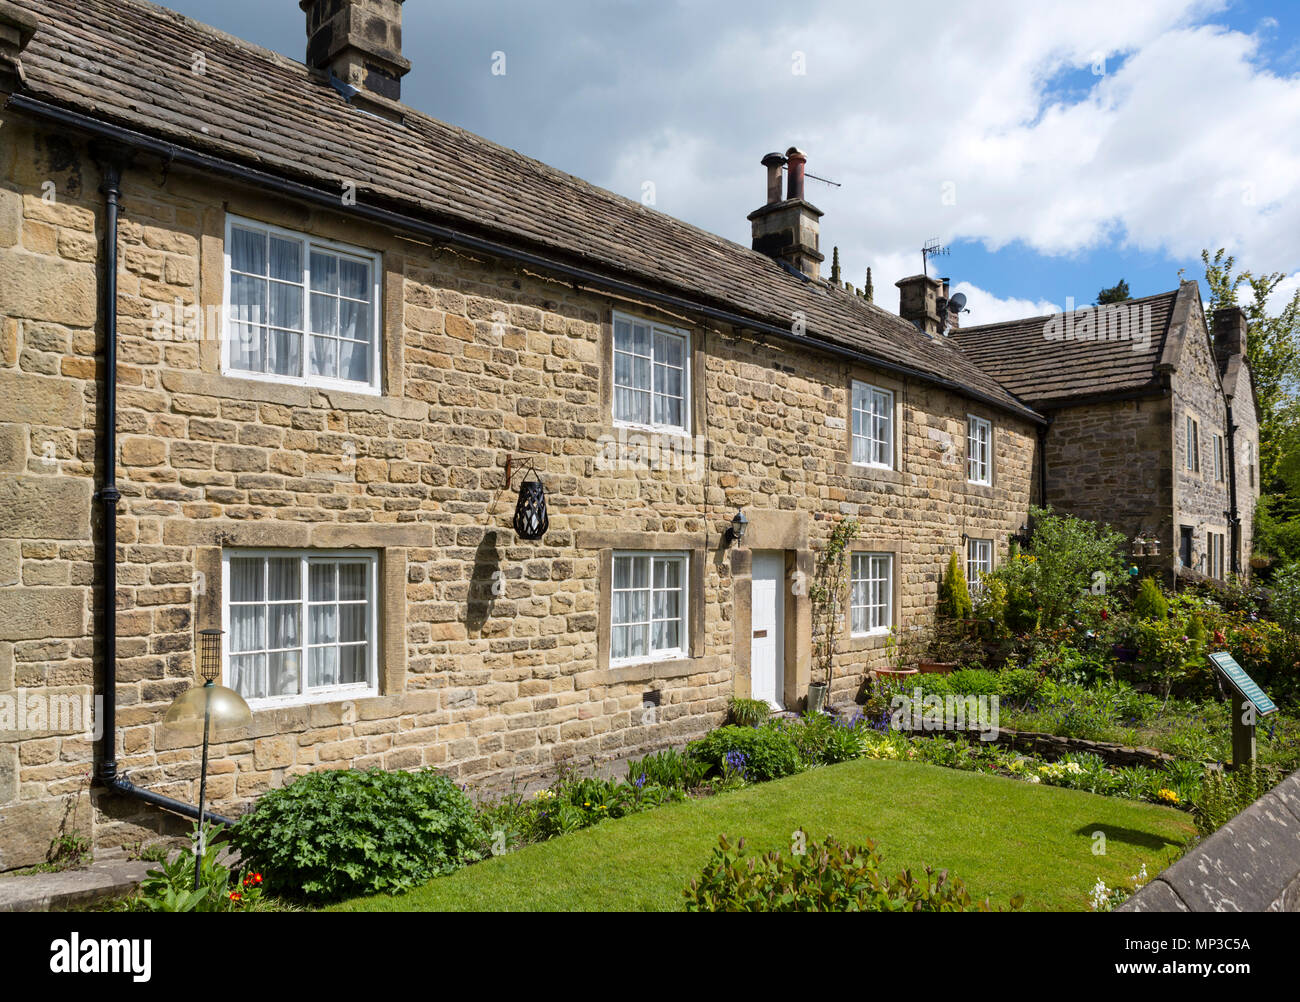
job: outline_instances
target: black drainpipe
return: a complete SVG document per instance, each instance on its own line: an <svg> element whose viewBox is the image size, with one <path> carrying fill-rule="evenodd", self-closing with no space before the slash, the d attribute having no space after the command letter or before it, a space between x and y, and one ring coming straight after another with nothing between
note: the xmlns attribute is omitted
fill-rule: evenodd
<svg viewBox="0 0 1300 1002"><path fill-rule="evenodd" d="M121 496L116 483L117 284L118 265L117 242L122 177L125 153L117 149L100 149L95 152L102 176L101 191L105 201L105 271L101 306L105 339L105 373L103 423L104 464L105 472L103 484L95 496L101 505L103 544L100 554L103 595L102 619L105 657L102 705L103 735L97 778L102 786L161 808L197 820L200 814L198 807L134 786L126 776L118 774L116 756L116 640L116 528L117 506ZM229 825L234 823L228 818L204 810L206 821Z"/></svg>
<svg viewBox="0 0 1300 1002"><path fill-rule="evenodd" d="M1229 501L1230 505L1228 515L1231 546L1231 570L1233 575L1241 575L1241 565L1239 554L1241 543L1241 530L1239 514L1237 477L1235 459L1235 436L1237 429L1234 423L1232 406L1229 401L1226 405L1227 441L1226 446L1227 452Z"/></svg>

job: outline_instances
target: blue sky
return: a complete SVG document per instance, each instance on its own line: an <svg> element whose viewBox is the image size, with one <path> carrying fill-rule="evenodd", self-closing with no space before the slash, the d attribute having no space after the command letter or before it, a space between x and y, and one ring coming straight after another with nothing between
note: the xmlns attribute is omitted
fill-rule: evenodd
<svg viewBox="0 0 1300 1002"><path fill-rule="evenodd" d="M896 310L895 279L920 271L920 245L934 237L951 247L936 269L970 297L970 324L1046 312L1072 297L1081 305L1123 277L1135 296L1176 287L1179 272L1201 279L1200 248L1228 247L1246 267L1289 274L1284 292L1300 287L1300 4L1206 0L1143 0L930 2L921 10L858 0L660 0L559 0L551 5L482 0L470 5L411 0L405 6L405 52L414 64L402 96L412 106L635 199L651 184L656 208L739 242L749 242L746 214L763 201L762 154L797 144L809 154L808 171L841 181L840 189L809 182L809 198L823 208L823 250L839 245L847 279L858 285L870 265L880 304ZM171 8L291 57L303 58L305 22L295 0L168 0ZM496 53L505 53L505 75L490 71Z"/></svg>

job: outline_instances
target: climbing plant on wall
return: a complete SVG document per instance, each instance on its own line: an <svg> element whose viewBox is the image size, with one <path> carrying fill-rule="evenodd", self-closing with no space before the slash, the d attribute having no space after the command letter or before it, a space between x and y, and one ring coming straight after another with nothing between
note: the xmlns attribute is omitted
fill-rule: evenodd
<svg viewBox="0 0 1300 1002"><path fill-rule="evenodd" d="M813 618L813 664L825 682L828 698L831 688L834 662L843 625L848 596L849 560L849 545L857 537L859 529L856 519L842 519L832 531L825 545L819 554L813 583L809 589Z"/></svg>

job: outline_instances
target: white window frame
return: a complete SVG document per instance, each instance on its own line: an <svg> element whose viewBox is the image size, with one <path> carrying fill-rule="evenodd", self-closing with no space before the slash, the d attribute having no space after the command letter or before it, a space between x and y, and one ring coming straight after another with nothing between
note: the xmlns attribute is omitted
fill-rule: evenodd
<svg viewBox="0 0 1300 1002"><path fill-rule="evenodd" d="M972 598L978 597L982 590L982 579L984 575L991 572L994 566L994 544L992 539L967 537L966 569L968 592Z"/></svg>
<svg viewBox="0 0 1300 1002"><path fill-rule="evenodd" d="M893 391L860 380L852 380L850 392L850 458L853 465L864 468L885 469L894 470L895 405ZM870 422L871 433L864 435L857 432L857 417L860 413L866 422ZM874 434L875 419L882 415L886 421L883 438L877 438ZM859 441L866 443L867 461L856 459Z"/></svg>
<svg viewBox="0 0 1300 1002"><path fill-rule="evenodd" d="M612 313L610 340L610 413L614 426L650 432L691 435L692 419L692 340L690 331L678 328L620 311ZM651 367L651 421L647 423L625 420L616 414L618 385L616 360L618 354L633 354L629 352L621 352L618 346L617 329L620 322L648 327L650 332L651 353L650 357ZM683 353L682 382L682 421L680 425L654 423L655 372L658 364L653 357L656 333L682 340ZM640 387L624 387L639 392L646 392Z"/></svg>
<svg viewBox="0 0 1300 1002"><path fill-rule="evenodd" d="M968 483L991 487L993 480L993 433L991 421L968 413L967 460ZM985 454L982 460L977 451L982 444Z"/></svg>
<svg viewBox="0 0 1300 1002"><path fill-rule="evenodd" d="M1199 439L1199 421L1190 414L1186 414L1186 450L1185 463L1187 472L1200 474Z"/></svg>
<svg viewBox="0 0 1300 1002"><path fill-rule="evenodd" d="M878 636L888 634L894 623L894 606L893 597L895 578L895 561L893 553L863 551L852 551L850 555L850 582L848 610L850 635L855 638ZM883 602L871 602L870 597L870 585L874 582L880 582L883 587ZM860 610L865 612L866 630L857 628L857 614ZM871 626L876 610L883 610L883 621ZM883 577L876 572L882 561L885 571ZM866 601L858 601L861 593ZM865 576L859 569L865 566Z"/></svg>
<svg viewBox="0 0 1300 1002"><path fill-rule="evenodd" d="M221 348L221 371L224 376L281 384L309 386L379 396L382 392L383 329L382 324L382 255L362 248L321 239L308 234L227 213L223 254L223 294ZM303 243L303 322L300 375L295 376L245 370L231 366L230 347L235 335L232 313L232 263L233 231L236 227L258 231ZM310 375L311 307L310 264L312 249L366 262L371 270L372 326L373 334L369 369L371 379L366 382Z"/></svg>
<svg viewBox="0 0 1300 1002"><path fill-rule="evenodd" d="M1212 435L1213 461L1214 467L1213 471L1215 483L1224 481L1225 456L1225 448L1224 437L1215 431Z"/></svg>
<svg viewBox="0 0 1300 1002"><path fill-rule="evenodd" d="M681 660L690 657L690 554L685 551L646 551L623 550L614 552L610 567L610 605L609 618L610 668L663 661ZM647 630L646 654L619 658L613 657L614 631L619 626L642 624L621 623L615 622L616 592L614 572L615 564L620 558L649 559L648 575ZM680 590L678 630L679 643L677 647L654 650L654 572L656 563L667 561L680 563ZM621 589L629 592L642 589Z"/></svg>
<svg viewBox="0 0 1300 1002"><path fill-rule="evenodd" d="M377 551L353 549L334 550L257 548L222 548L222 575L223 683L233 687L233 678L229 677L231 634L230 612L231 602L230 561L235 558L283 558L298 559L301 573L300 602L301 607L299 693L264 697L244 697L252 710L330 702L378 696L378 667L381 638L379 634L379 564ZM366 563L368 570L367 624L368 638L367 678L365 682L308 688L307 683L309 669L308 642L310 628L309 567L313 561Z"/></svg>

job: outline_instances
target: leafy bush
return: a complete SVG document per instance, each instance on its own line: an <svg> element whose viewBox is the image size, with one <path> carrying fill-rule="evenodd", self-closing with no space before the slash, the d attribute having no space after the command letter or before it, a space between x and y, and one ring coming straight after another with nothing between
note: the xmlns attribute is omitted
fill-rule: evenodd
<svg viewBox="0 0 1300 1002"><path fill-rule="evenodd" d="M1192 805L1198 832L1204 836L1217 830L1270 790L1282 778L1272 770L1258 767L1248 768L1227 772L1212 772L1206 775L1199 794Z"/></svg>
<svg viewBox="0 0 1300 1002"><path fill-rule="evenodd" d="M643 772L631 783L595 777L580 777L567 773L551 788L539 792L537 799L539 806L538 827L543 837L549 838L581 829L611 818L619 818L660 806L668 801L684 799L683 790L658 785L643 779Z"/></svg>
<svg viewBox="0 0 1300 1002"><path fill-rule="evenodd" d="M483 838L471 801L452 781L427 768L416 772L389 772L373 769L324 771L305 775L283 788L266 793L232 831L232 841L245 858L266 872L269 891L319 901L366 894L399 893L480 857L475 845Z"/></svg>
<svg viewBox="0 0 1300 1002"><path fill-rule="evenodd" d="M955 620L970 618L974 609L970 596L963 565L957 552L952 551L947 570L940 584L938 611L939 615Z"/></svg>
<svg viewBox="0 0 1300 1002"><path fill-rule="evenodd" d="M1042 688L1043 678L1038 672L1025 668L1005 670L999 677L999 695L1022 704L1026 703L1036 697Z"/></svg>
<svg viewBox="0 0 1300 1002"><path fill-rule="evenodd" d="M1138 591L1133 603L1133 612L1139 619L1148 621L1157 620L1164 621L1168 616L1168 604L1158 583L1152 577L1148 576L1141 579Z"/></svg>
<svg viewBox="0 0 1300 1002"><path fill-rule="evenodd" d="M199 888L194 887L195 855L193 851L179 853L171 862L162 861L159 868L149 870L135 895L128 899L127 906L131 910L169 913L251 911L259 909L263 899L264 879L261 873L247 870L237 873L220 861L223 847L217 840L221 830L213 824L204 827L204 850L199 867ZM191 840L197 839L197 826Z"/></svg>
<svg viewBox="0 0 1300 1002"><path fill-rule="evenodd" d="M724 835L701 875L684 890L688 912L855 912L904 911L923 912L992 911L989 901L974 902L962 881L926 867L923 878L905 870L895 876L886 875L874 842L868 841L863 846L843 845L833 838L807 843L804 852L752 854L742 838L734 849ZM1016 896L1009 905L1013 910L1022 907L1022 896Z"/></svg>
<svg viewBox="0 0 1300 1002"><path fill-rule="evenodd" d="M1082 592L1090 592L1098 581L1107 582L1112 587L1123 579L1123 564L1119 558L1126 541L1122 535L1108 526L1036 507L1031 510L1034 527L1030 554L1006 561L991 573L1007 587L1007 625L1015 632L1024 632L1036 623L1047 629L1053 629L1065 623Z"/></svg>
<svg viewBox="0 0 1300 1002"><path fill-rule="evenodd" d="M828 736L823 748L823 761L827 765L851 760L863 756L865 749L865 740L862 732L858 727L837 726Z"/></svg>
<svg viewBox="0 0 1300 1002"><path fill-rule="evenodd" d="M947 678L951 691L958 695L992 696L1000 694L1001 686L998 673L979 669L966 669L952 672Z"/></svg>
<svg viewBox="0 0 1300 1002"><path fill-rule="evenodd" d="M747 777L755 781L764 781L792 774L800 770L801 762L800 753L789 732L776 721L757 729L730 725L716 729L703 738L688 744L686 751L687 756L722 773L728 752L740 752L745 756Z"/></svg>
<svg viewBox="0 0 1300 1002"><path fill-rule="evenodd" d="M747 699L732 699L729 705L729 716L733 723L742 726L758 726L766 722L770 718L771 708L765 700Z"/></svg>
<svg viewBox="0 0 1300 1002"><path fill-rule="evenodd" d="M699 786L704 781L708 768L701 762L673 749L667 749L647 756L639 760L630 760L627 769L627 782L634 785L640 783L675 789L690 790Z"/></svg>
<svg viewBox="0 0 1300 1002"><path fill-rule="evenodd" d="M1300 561L1294 561L1275 573L1270 601L1270 610L1277 623L1293 635L1300 635Z"/></svg>

